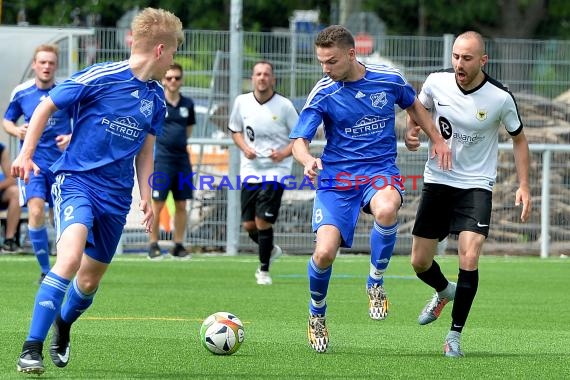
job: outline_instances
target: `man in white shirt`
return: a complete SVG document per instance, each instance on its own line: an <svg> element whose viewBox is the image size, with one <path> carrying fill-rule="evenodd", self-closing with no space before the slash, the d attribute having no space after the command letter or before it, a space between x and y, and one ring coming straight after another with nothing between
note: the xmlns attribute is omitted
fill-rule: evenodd
<svg viewBox="0 0 570 380"><path fill-rule="evenodd" d="M433 73L428 76L418 97L422 104L431 111L436 125L452 151L452 169L448 171L441 170L433 160L428 159L425 166L422 196L414 225L411 263L419 279L437 291L422 311L418 319L420 325L431 323L439 317L443 308L449 301L453 301L451 328L444 342L444 355L448 357L462 357L460 337L478 288L478 262L484 241L488 235L492 208L492 191L496 176L499 128L503 126L512 138L515 162L519 183L515 196L515 205L523 204L520 219L523 223L528 220L531 210L531 198L529 186L529 150L523 127L513 95L500 83L487 75L482 69L488 60L483 39L479 33L468 31L458 36L453 45L452 56L453 69ZM459 272L457 283L449 282L434 259L438 242L446 238L449 233L458 235ZM419 147L419 126L409 118L406 142L408 149L415 150Z"/></svg>
<svg viewBox="0 0 570 380"><path fill-rule="evenodd" d="M290 175L292 166L292 143L289 139L289 134L299 117L291 101L274 91L275 79L272 63L265 61L259 61L253 65L252 79L253 91L236 97L230 117L229 126L234 141L242 152L240 168L241 189L241 216L242 224L252 240L258 244L260 265L255 274L258 285L272 285L272 280L269 273L270 262L282 254L281 248L274 244L273 225L277 219L284 189L283 179Z"/></svg>

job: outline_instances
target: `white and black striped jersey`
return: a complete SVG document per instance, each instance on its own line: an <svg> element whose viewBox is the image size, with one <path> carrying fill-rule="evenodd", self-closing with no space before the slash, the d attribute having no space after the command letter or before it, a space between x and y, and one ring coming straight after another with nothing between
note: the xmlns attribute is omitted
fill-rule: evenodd
<svg viewBox="0 0 570 380"><path fill-rule="evenodd" d="M257 158L253 160L248 159L241 151L240 175L242 180L249 183L274 181L279 182L282 178L291 174L293 158L290 156L275 164L269 156L272 149L279 150L285 147L290 143L289 134L297 122L298 114L291 101L281 95L276 93L267 101L262 104L255 98L254 93L250 92L236 97L229 121L229 129L235 133L242 133L247 144L255 149L257 153ZM266 178L262 181L256 179L258 178Z"/></svg>
<svg viewBox="0 0 570 380"><path fill-rule="evenodd" d="M453 70L447 70L429 74L418 97L422 104L432 112L433 120L452 151L452 168L449 172L438 168L437 158L427 160L424 173L424 182L443 184L459 188L480 188L492 190L495 182L498 151L498 141L499 129L502 125L510 135L515 136L521 132L523 127L513 95L502 84L485 74L485 79L479 86L469 91L464 90L457 84Z"/></svg>

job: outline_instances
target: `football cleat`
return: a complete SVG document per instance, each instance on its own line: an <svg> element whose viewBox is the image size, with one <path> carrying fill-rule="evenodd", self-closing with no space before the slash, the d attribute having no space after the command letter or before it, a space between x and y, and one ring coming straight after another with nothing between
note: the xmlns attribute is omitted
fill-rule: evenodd
<svg viewBox="0 0 570 380"><path fill-rule="evenodd" d="M329 338L328 335L328 331L326 325L326 316L320 315L310 315L308 322L308 337L309 343L314 350L320 353L326 352L328 345Z"/></svg>
<svg viewBox="0 0 570 380"><path fill-rule="evenodd" d="M49 349L50 356L54 364L59 367L64 367L69 363L70 349L70 331L71 325L62 320L59 314L53 324L51 343Z"/></svg>
<svg viewBox="0 0 570 380"><path fill-rule="evenodd" d="M418 318L418 323L421 325L425 325L430 323L438 319L443 309L448 302L453 301L455 294L456 284L450 281L452 295L448 297L440 297L436 291L432 298L423 309Z"/></svg>
<svg viewBox="0 0 570 380"><path fill-rule="evenodd" d="M369 298L369 315L371 319L376 320L383 320L387 317L388 313L388 302L387 295L382 285L375 284L367 289L367 293Z"/></svg>
<svg viewBox="0 0 570 380"><path fill-rule="evenodd" d="M258 285L271 285L272 283L272 279L268 271L262 271L258 268L255 273L255 277Z"/></svg>
<svg viewBox="0 0 570 380"><path fill-rule="evenodd" d="M35 374L40 375L45 372L45 368L44 368L42 351L43 347L43 343L34 341L25 341L23 347L22 352L18 360L17 365L17 370L22 373Z"/></svg>
<svg viewBox="0 0 570 380"><path fill-rule="evenodd" d="M278 258L283 254L283 251L280 246L276 245L274 245L270 256L270 264Z"/></svg>
<svg viewBox="0 0 570 380"><path fill-rule="evenodd" d="M463 357L464 355L460 347L460 334L453 331L448 334L444 343L444 355L447 357Z"/></svg>

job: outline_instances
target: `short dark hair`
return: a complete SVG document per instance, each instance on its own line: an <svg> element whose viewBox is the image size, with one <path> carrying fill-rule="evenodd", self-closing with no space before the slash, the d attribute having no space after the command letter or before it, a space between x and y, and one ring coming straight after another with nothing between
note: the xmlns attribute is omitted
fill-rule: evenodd
<svg viewBox="0 0 570 380"><path fill-rule="evenodd" d="M178 63L175 62L171 64L169 68L171 70L179 70L183 76L184 72L183 67Z"/></svg>
<svg viewBox="0 0 570 380"><path fill-rule="evenodd" d="M337 46L343 48L355 48L355 43L354 38L352 34L348 29L341 25L331 25L320 31L317 36L315 40L315 46L317 47L328 48Z"/></svg>
<svg viewBox="0 0 570 380"><path fill-rule="evenodd" d="M258 60L260 61L256 61L252 67L252 72L256 66L260 64L264 64L270 66L271 72L274 73L274 67L272 63L270 61L266 60Z"/></svg>

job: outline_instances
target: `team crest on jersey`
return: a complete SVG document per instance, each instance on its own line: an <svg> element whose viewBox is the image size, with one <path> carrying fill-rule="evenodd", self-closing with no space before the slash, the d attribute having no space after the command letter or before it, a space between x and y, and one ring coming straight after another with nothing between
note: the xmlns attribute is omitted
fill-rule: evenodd
<svg viewBox="0 0 570 380"><path fill-rule="evenodd" d="M483 109L478 109L480 110L477 110L476 118L480 121L483 121L487 119L487 111Z"/></svg>
<svg viewBox="0 0 570 380"><path fill-rule="evenodd" d="M189 109L186 107L181 107L179 111L181 117L186 118L188 117L189 113Z"/></svg>
<svg viewBox="0 0 570 380"><path fill-rule="evenodd" d="M371 95L370 97L372 101L372 105L373 107L382 108L387 104L387 96L385 92L380 92L382 93L376 93Z"/></svg>
<svg viewBox="0 0 570 380"><path fill-rule="evenodd" d="M139 109L142 114L146 117L148 117L152 114L153 110L153 103L150 101L142 98L140 107Z"/></svg>

